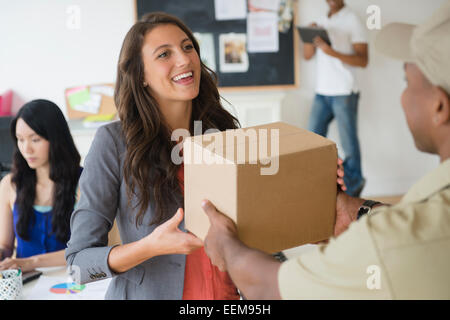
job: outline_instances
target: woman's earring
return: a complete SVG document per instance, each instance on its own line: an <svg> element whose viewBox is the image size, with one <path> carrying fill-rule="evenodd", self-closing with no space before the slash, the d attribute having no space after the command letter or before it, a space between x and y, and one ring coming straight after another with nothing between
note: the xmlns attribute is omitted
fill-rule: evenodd
<svg viewBox="0 0 450 320"><path fill-rule="evenodd" d="M148 84L144 81L143 84L144 87L147 87Z"/></svg>
<svg viewBox="0 0 450 320"><path fill-rule="evenodd" d="M439 123L440 119L440 117L439 116L435 116L434 119L434 123L437 124Z"/></svg>

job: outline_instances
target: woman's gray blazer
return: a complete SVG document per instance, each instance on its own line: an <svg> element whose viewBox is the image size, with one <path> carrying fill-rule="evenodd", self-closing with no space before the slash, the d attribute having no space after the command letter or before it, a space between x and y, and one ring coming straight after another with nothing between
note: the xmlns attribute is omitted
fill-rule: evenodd
<svg viewBox="0 0 450 320"><path fill-rule="evenodd" d="M149 222L153 217L153 204L151 204L145 213L143 223L136 228L135 218L137 209L133 209L136 202L134 198L128 206L126 187L123 176L123 167L125 151L125 143L121 130L121 123L117 121L102 127L98 129L84 164L84 168L79 183L81 194L70 221L71 235L65 254L69 269L73 277L80 283L86 283L103 279L113 277L106 294L106 299L182 299L185 265L185 255L168 255L156 256L121 274L115 274L109 267L107 262L109 253L112 247L108 247L108 233L116 219L122 242L124 244L139 240L151 233L157 226L149 226ZM174 214L178 208L176 204L171 204L170 209ZM178 228L184 231L184 220Z"/></svg>

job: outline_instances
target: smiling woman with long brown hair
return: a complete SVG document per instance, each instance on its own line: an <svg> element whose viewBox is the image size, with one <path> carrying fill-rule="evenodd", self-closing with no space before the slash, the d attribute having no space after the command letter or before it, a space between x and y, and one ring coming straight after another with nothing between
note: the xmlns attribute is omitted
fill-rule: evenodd
<svg viewBox="0 0 450 320"><path fill-rule="evenodd" d="M78 281L82 283L113 276L106 298L119 299L238 299L237 291L227 274L214 267L204 253L201 240L184 230L183 197L183 166L175 164L171 159L171 152L178 142L170 140L172 132L177 129L187 129L193 134L193 121L202 121L203 132L209 129L227 130L237 128L239 124L236 118L226 111L221 104L214 73L201 62L199 46L192 33L178 18L162 13L152 13L145 16L131 28L124 40L119 59L115 92L115 100L120 120L99 129L86 159L84 171L80 180L81 197L71 220L72 235L66 251L66 258ZM113 224L116 218L123 245L107 248L107 235Z"/></svg>

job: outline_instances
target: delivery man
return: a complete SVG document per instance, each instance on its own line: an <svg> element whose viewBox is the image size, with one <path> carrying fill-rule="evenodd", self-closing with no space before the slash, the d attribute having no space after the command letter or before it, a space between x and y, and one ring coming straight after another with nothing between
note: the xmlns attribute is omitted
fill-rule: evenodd
<svg viewBox="0 0 450 320"><path fill-rule="evenodd" d="M227 270L235 284L247 299L450 299L450 96L450 1L447 1L430 19L418 26L396 23L390 24L381 30L374 45L381 52L404 62L407 86L402 95L401 101L408 125L417 147L420 151L439 155L440 165L416 183L396 206L387 206L349 196L340 191L337 198L336 236L326 245L319 245L313 250L283 263L266 254L248 247L238 239L236 226L230 219L216 210L213 204L206 200L201 203L211 223L205 242L205 249L214 264L222 270Z"/></svg>

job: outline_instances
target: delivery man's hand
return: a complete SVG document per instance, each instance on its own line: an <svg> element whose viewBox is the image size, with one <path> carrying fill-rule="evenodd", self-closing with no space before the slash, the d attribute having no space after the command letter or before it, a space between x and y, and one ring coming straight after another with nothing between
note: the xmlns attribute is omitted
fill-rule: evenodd
<svg viewBox="0 0 450 320"><path fill-rule="evenodd" d="M339 194L346 190L347 190L344 180L344 175L343 160L340 158L338 158L337 165L337 181L338 189L337 187L338 197L337 201L338 200L339 202ZM344 215L342 210L337 210L337 214L335 228L334 236L336 236L341 233L347 228L349 223L347 217ZM327 244L329 240L328 239L326 240L320 241L313 244Z"/></svg>
<svg viewBox="0 0 450 320"><path fill-rule="evenodd" d="M208 255L214 265L218 267L222 271L227 271L226 265L224 247L230 241L238 241L237 228L234 222L229 218L217 210L213 204L207 200L202 201L202 207L209 219L210 223L210 227L207 235L204 241L204 246L206 254Z"/></svg>
<svg viewBox="0 0 450 320"><path fill-rule="evenodd" d="M337 197L336 210L336 220L334 232L334 236L336 237L346 230L351 223L357 219L357 215L359 208L363 203L364 199L352 197L348 195L342 191L338 191Z"/></svg>

